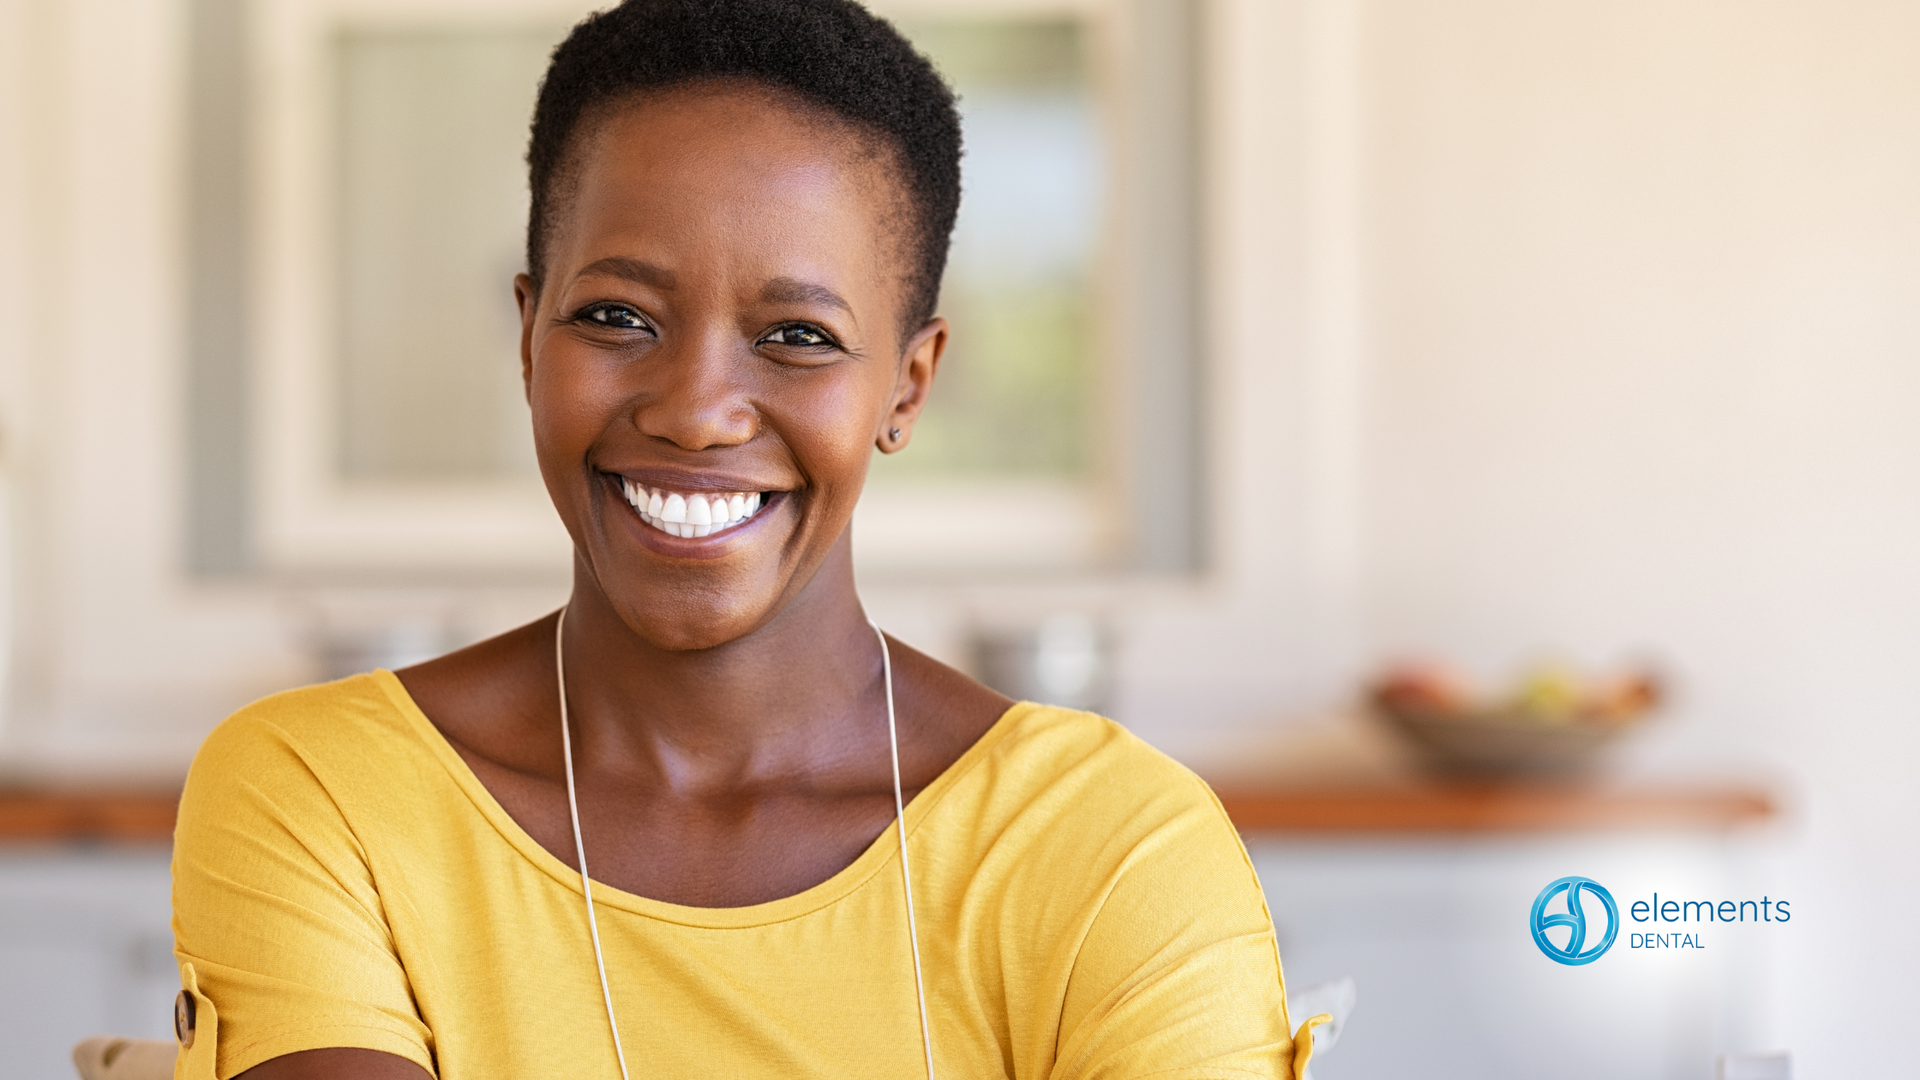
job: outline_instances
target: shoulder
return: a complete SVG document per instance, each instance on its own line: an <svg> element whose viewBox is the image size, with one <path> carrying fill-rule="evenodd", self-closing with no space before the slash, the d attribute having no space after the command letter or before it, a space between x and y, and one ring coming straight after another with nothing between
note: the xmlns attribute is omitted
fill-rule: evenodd
<svg viewBox="0 0 1920 1080"><path fill-rule="evenodd" d="M1091 713L1023 702L1008 710L989 756L995 768L1005 773L1029 776L1032 782L1052 788L1066 787L1097 802L1138 809L1141 804L1164 800L1202 808L1216 806L1208 788L1194 773L1110 719Z"/></svg>
<svg viewBox="0 0 1920 1080"><path fill-rule="evenodd" d="M991 734L970 786L1007 816L1026 819L1059 842L1093 843L1108 851L1145 844L1151 838L1180 834L1208 840L1239 857L1239 840L1216 797L1198 776L1108 718L1064 708L1022 703L1012 709Z"/></svg>
<svg viewBox="0 0 1920 1080"><path fill-rule="evenodd" d="M183 822L200 813L229 811L235 797L244 794L252 800L296 801L302 791L319 790L336 803L353 788L391 785L398 772L428 764L434 757L404 705L404 697L391 673L377 672L275 694L243 707L218 725L203 743L192 764L182 800Z"/></svg>
<svg viewBox="0 0 1920 1080"><path fill-rule="evenodd" d="M1101 767L1144 770L1166 780L1178 782L1194 778L1192 773L1112 720L1098 714L1057 706L1022 701L1011 707L1001 719L1003 733L997 752L1060 761L1097 761Z"/></svg>
<svg viewBox="0 0 1920 1080"><path fill-rule="evenodd" d="M417 787L395 771L432 758L386 687L392 675L378 673L276 694L241 709L215 728L195 758L181 802L172 852L174 950L200 1013L200 1042L213 1044L221 1076L288 1054L328 1046L379 1049L429 1066L431 1033L418 1016L389 915L408 896L404 880L384 873L378 852L415 822L406 816ZM384 789L399 806L378 803ZM212 1076L203 1053L200 1076Z"/></svg>
<svg viewBox="0 0 1920 1080"><path fill-rule="evenodd" d="M1017 920L988 916L1005 956L1048 958L1022 971L1053 970L1047 1013L1058 1018L1050 1070L1054 1076L1272 1076L1284 1069L1285 1024L1281 975L1270 914L1246 851L1216 798L1197 776L1110 720L1066 710L1024 705L997 750L1007 775L1025 775L1026 809L999 830L968 891L998 901L982 909L1019 913Z"/></svg>
<svg viewBox="0 0 1920 1080"><path fill-rule="evenodd" d="M1235 1009L1257 1020L1248 1030L1261 1030L1280 983L1271 921L1252 863L1219 802L1201 778L1110 720L1082 712L1022 704L998 725L952 813L946 850L966 897L985 901L969 908L1008 955L1057 957L1062 1040L1059 1061L1121 1052L1122 1046L1089 1049L1090 1032L1103 1031L1123 1044L1178 1016L1222 1015ZM1173 1074L1163 1065L1126 1072ZM1207 1037L1181 1038L1202 1047Z"/></svg>
<svg viewBox="0 0 1920 1080"><path fill-rule="evenodd" d="M229 762L252 763L287 750L324 755L332 748L350 745L364 750L369 739L384 740L410 735L407 719L390 689L391 674L377 672L281 692L246 705L220 723L204 742L195 759L195 769Z"/></svg>

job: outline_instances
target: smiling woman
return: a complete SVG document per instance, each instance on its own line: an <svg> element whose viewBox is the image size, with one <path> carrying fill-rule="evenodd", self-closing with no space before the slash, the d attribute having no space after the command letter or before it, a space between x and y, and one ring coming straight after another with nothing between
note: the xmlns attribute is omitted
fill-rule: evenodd
<svg viewBox="0 0 1920 1080"><path fill-rule="evenodd" d="M1292 1040L1271 924L1246 856L1218 803L1196 778L1099 716L1010 701L870 628L854 585L850 524L873 454L906 450L937 375L950 331L934 309L958 196L959 123L948 88L892 28L846 0L635 0L582 23L556 52L534 116L527 271L517 277L523 373L539 470L574 547L573 593L563 612L435 661L280 695L246 708L217 729L195 761L174 848L176 929L183 984L184 1077L607 1076L976 1077L1294 1076L1308 1056Z"/></svg>

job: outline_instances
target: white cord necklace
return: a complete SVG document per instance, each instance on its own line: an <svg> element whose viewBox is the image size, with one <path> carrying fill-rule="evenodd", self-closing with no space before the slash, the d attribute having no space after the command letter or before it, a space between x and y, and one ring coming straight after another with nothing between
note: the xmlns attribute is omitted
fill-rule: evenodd
<svg viewBox="0 0 1920 1080"><path fill-rule="evenodd" d="M572 758L564 663L563 631L566 608L561 608L556 621L555 652L563 752L570 818L593 948L607 1016L622 1080L630 1080L618 1029L597 926L579 818ZM896 812L895 825L899 837L902 880L927 1078L934 1080L930 1031L915 918L904 823L904 807L898 751L897 730L890 657L885 637L875 622L868 620L880 643L887 704L889 741Z"/></svg>

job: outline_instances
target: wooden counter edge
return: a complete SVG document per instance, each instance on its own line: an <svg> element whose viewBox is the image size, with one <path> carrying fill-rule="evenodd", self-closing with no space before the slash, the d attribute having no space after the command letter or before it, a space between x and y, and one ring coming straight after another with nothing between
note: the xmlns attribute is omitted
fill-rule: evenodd
<svg viewBox="0 0 1920 1080"><path fill-rule="evenodd" d="M178 789L153 788L0 788L0 843L12 845L45 843L164 844L171 843L179 798Z"/></svg>
<svg viewBox="0 0 1920 1080"><path fill-rule="evenodd" d="M1764 790L1750 787L1634 789L1620 790L1479 784L1431 785L1387 788L1340 788L1281 790L1225 786L1217 793L1235 826L1244 833L1375 834L1463 833L1468 834L1593 830L1716 831L1763 823L1775 815L1774 799Z"/></svg>
<svg viewBox="0 0 1920 1080"><path fill-rule="evenodd" d="M1243 832L1327 834L1485 833L1600 830L1721 830L1766 822L1776 814L1773 799L1759 788L1609 790L1493 785L1436 785L1392 788L1265 789L1223 786L1218 793L1232 821ZM0 843L73 843L162 844L171 842L178 800L177 790L99 789L0 789Z"/></svg>

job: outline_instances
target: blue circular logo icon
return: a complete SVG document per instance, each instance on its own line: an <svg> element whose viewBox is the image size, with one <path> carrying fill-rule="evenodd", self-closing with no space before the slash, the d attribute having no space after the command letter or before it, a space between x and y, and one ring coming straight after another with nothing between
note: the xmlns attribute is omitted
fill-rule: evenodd
<svg viewBox="0 0 1920 1080"><path fill-rule="evenodd" d="M1615 940L1619 926L1618 912L1614 899L1606 888L1590 878L1571 876L1556 880L1543 889L1532 905L1530 923L1533 940L1543 953L1558 963L1573 966L1591 963L1607 952ZM1596 944L1588 947L1589 925L1582 899L1583 892L1597 898L1604 907L1606 915L1605 931ZM1548 932L1562 927L1568 931L1564 942L1556 944ZM1547 908L1563 895L1565 911L1549 913Z"/></svg>

